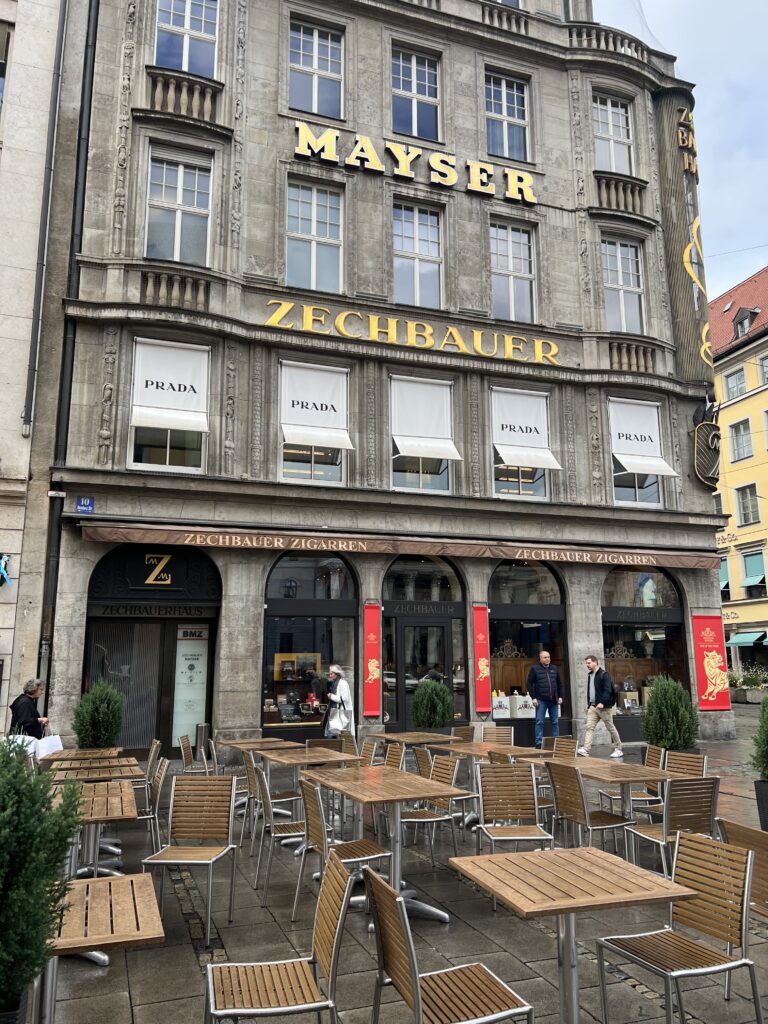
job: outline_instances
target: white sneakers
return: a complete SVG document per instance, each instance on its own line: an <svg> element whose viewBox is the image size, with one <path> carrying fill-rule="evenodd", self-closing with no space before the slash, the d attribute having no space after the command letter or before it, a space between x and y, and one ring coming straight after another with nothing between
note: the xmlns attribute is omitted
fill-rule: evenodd
<svg viewBox="0 0 768 1024"><path fill-rule="evenodd" d="M590 755L589 751L583 746L577 749L577 755L584 757L589 757Z"/></svg>
<svg viewBox="0 0 768 1024"><path fill-rule="evenodd" d="M610 757L616 759L623 758L623 750L620 748L615 748L610 755Z"/></svg>

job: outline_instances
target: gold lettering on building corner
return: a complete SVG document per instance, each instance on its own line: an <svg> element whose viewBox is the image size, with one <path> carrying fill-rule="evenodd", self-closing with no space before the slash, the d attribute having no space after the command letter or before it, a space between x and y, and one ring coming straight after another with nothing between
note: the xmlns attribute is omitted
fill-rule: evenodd
<svg viewBox="0 0 768 1024"><path fill-rule="evenodd" d="M206 533L184 532L182 544L186 546L216 547L285 550L327 551L367 553L369 544L363 540L339 538L323 538L296 536L292 537L254 534L216 533Z"/></svg>
<svg viewBox="0 0 768 1024"><path fill-rule="evenodd" d="M173 555L145 554L145 564L152 567L150 572L145 581L145 585L170 585L172 581L172 576L170 571L165 571Z"/></svg>

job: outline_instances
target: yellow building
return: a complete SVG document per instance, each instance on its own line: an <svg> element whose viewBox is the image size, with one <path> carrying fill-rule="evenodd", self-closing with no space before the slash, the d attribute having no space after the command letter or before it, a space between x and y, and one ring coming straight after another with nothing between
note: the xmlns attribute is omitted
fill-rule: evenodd
<svg viewBox="0 0 768 1024"><path fill-rule="evenodd" d="M766 593L766 567L768 539L768 267L709 303L709 311L715 366L715 384L722 438L720 480L715 499L717 509L730 518L727 526L716 535L721 562L720 574L724 624L730 666L736 669L755 664L768 666L768 597Z"/></svg>

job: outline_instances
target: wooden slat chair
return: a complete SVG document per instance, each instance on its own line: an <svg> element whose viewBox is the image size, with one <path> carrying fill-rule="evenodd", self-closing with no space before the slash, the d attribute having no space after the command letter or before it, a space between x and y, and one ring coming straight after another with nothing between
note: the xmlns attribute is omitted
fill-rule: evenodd
<svg viewBox="0 0 768 1024"><path fill-rule="evenodd" d="M748 912L753 863L753 853L698 835L682 832L677 840L672 878L676 882L699 892L693 899L679 900L670 905L670 924L664 929L648 933L601 938L597 940L598 967L603 1023L607 1024L607 990L605 968L605 952L615 953L619 962L631 961L665 979L666 1021L671 1024L674 1012L672 986L676 989L678 1015L681 1023L686 1022L681 979L726 972L726 980L734 970L745 968L749 971L757 1023L764 1024L754 964L748 957ZM679 925L726 946L725 951L677 929ZM740 949L740 957L733 958L733 949ZM725 999L729 999L730 991L726 983Z"/></svg>
<svg viewBox="0 0 768 1024"><path fill-rule="evenodd" d="M189 737L187 734L178 737L182 757L183 771L184 774L210 775L210 767L202 750L201 753L203 758L203 762L195 762Z"/></svg>
<svg viewBox="0 0 768 1024"><path fill-rule="evenodd" d="M319 856L321 878L331 850L344 865L354 867L357 871L363 865L376 861L391 859L392 853L373 841L365 838L345 842L334 840L329 833L329 828L326 822L320 787L302 778L300 784L305 812L305 836L291 919L295 921L307 853L314 853Z"/></svg>
<svg viewBox="0 0 768 1024"><path fill-rule="evenodd" d="M707 775L707 755L701 755L667 750L664 768L670 773L701 777Z"/></svg>
<svg viewBox="0 0 768 1024"><path fill-rule="evenodd" d="M601 839L601 844L604 848L605 832L611 832L613 837L614 851L617 851L617 834L633 821L622 816L600 810L591 809L586 798L582 776L578 768L554 759L546 763L552 789L555 820L561 820L565 826L569 822L575 831L576 844L581 845L585 829L588 837L588 845L592 846L592 833L599 832Z"/></svg>
<svg viewBox="0 0 768 1024"><path fill-rule="evenodd" d="M725 819L717 818L716 820L722 840L728 844L752 851L754 855L754 865L751 895L751 910L760 916L768 918L768 832Z"/></svg>
<svg viewBox="0 0 768 1024"><path fill-rule="evenodd" d="M355 737L348 731L343 731L340 735L342 742L342 748L343 752L351 756L358 756L359 752L357 743Z"/></svg>
<svg viewBox="0 0 768 1024"><path fill-rule="evenodd" d="M305 820L275 821L273 802L264 770L260 766L254 765L262 814L262 826L259 843L259 850L254 881L254 889L259 888L259 878L265 839L268 834L270 842L264 883L262 891L262 906L266 906L275 843L280 842L289 837L303 837L305 830Z"/></svg>
<svg viewBox="0 0 768 1024"><path fill-rule="evenodd" d="M247 796L240 837L239 846L242 846L247 824L251 837L250 854L252 858L256 834L256 826L262 810L261 792L259 786L256 773L255 756L253 751L244 751L243 755L247 784ZM292 805L300 799L300 794L294 790L288 790L275 793L270 795L271 804L273 809L278 805L289 805L292 811Z"/></svg>
<svg viewBox="0 0 768 1024"><path fill-rule="evenodd" d="M416 762L417 772L421 777L429 779L431 774L432 762L432 758L429 750L425 747L414 747L413 752Z"/></svg>
<svg viewBox="0 0 768 1024"><path fill-rule="evenodd" d="M354 880L331 850L320 888L312 940L311 954L308 958L262 963L208 964L204 1024L211 1024L219 1020L316 1012L320 1022L322 1011L328 1010L332 1024L338 1020L336 1008L336 983L344 925ZM324 979L324 992L318 981L318 968Z"/></svg>
<svg viewBox="0 0 768 1024"><path fill-rule="evenodd" d="M400 770L404 770L406 748L404 744L394 743L388 743L385 748L384 759L373 763L377 765ZM388 817L385 809L383 811L379 805L372 805L372 818L374 833L378 838L379 830L379 818L382 817L387 823L387 832L388 830Z"/></svg>
<svg viewBox="0 0 768 1024"><path fill-rule="evenodd" d="M568 734L562 734L557 737L549 736L542 737L542 749L554 751L556 742L559 739L573 739L572 735Z"/></svg>
<svg viewBox="0 0 768 1024"><path fill-rule="evenodd" d="M374 764L376 757L376 750L379 742L373 738L366 738L363 743L360 752L361 759L360 763L360 767L369 767Z"/></svg>
<svg viewBox="0 0 768 1024"><path fill-rule="evenodd" d="M206 945L210 945L211 898L214 865L228 854L231 859L229 922L233 921L234 889L237 847L233 844L233 827L235 792L235 779L230 777L208 777L204 778L186 777L182 775L173 778L168 824L169 840L168 844L142 861L143 869L160 867L162 871L160 905L162 915L165 868L179 866L206 866L208 870L206 921Z"/></svg>
<svg viewBox="0 0 768 1024"><path fill-rule="evenodd" d="M423 825L427 827L432 865L435 866L434 851L434 836L438 824L448 823L451 827L454 855L458 856L455 824L452 798L433 798L422 808L404 808L400 817L404 835L407 825ZM459 763L458 759L447 756L436 756L433 758L430 779L454 787Z"/></svg>
<svg viewBox="0 0 768 1024"><path fill-rule="evenodd" d="M628 858L633 863L637 863L638 848L642 842L649 842L658 847L661 855L662 869L665 877L669 877L672 851L678 832L690 832L705 835L714 838L716 834L715 816L720 777L676 777L665 782L662 821L658 823L628 825L625 830Z"/></svg>
<svg viewBox="0 0 768 1024"><path fill-rule="evenodd" d="M339 738L320 738L306 739L305 746L307 750L315 748L328 749L341 752L344 746L343 739Z"/></svg>
<svg viewBox="0 0 768 1024"><path fill-rule="evenodd" d="M473 742L475 729L473 725L468 725L466 726L453 726L451 732L451 736L457 738L463 742Z"/></svg>
<svg viewBox="0 0 768 1024"><path fill-rule="evenodd" d="M514 726L483 725L482 742L492 742L507 745L513 745L514 741Z"/></svg>
<svg viewBox="0 0 768 1024"><path fill-rule="evenodd" d="M155 775L157 764L161 749L161 742L153 737L148 753L144 779L133 782L134 789L144 789L144 808L149 807L150 801L150 789Z"/></svg>
<svg viewBox="0 0 768 1024"><path fill-rule="evenodd" d="M559 736L554 738L553 745L554 758L559 759L571 759L576 757L577 743L576 739L569 737Z"/></svg>
<svg viewBox="0 0 768 1024"><path fill-rule="evenodd" d="M645 789L641 791L633 791L631 795L633 812L646 813L650 814L652 807L660 808L662 801L659 784L647 783ZM644 749L643 762L646 767L663 770L667 751L662 747L648 744ZM617 805L621 807L622 795L620 789L612 789L610 790L600 790L599 795L601 808L615 812Z"/></svg>
<svg viewBox="0 0 768 1024"><path fill-rule="evenodd" d="M415 1024L460 1024L464 1022L483 1024L510 1019L526 1018L529 1024L533 1024L533 1008L482 964L476 963L425 973L419 973L412 934L403 897L370 869L364 869L366 888L373 913L377 947L378 967L371 1024L378 1024L382 990L391 983L413 1012Z"/></svg>
<svg viewBox="0 0 768 1024"><path fill-rule="evenodd" d="M161 840L159 822L159 806L162 790L170 762L167 758L161 758L156 762L155 773L150 786L148 802L138 809L137 820L146 820L151 833L152 846L153 852L157 852L161 846Z"/></svg>
<svg viewBox="0 0 768 1024"><path fill-rule="evenodd" d="M489 751L488 756L488 760L489 764L498 766L509 765L513 764L511 755L502 753L497 751Z"/></svg>

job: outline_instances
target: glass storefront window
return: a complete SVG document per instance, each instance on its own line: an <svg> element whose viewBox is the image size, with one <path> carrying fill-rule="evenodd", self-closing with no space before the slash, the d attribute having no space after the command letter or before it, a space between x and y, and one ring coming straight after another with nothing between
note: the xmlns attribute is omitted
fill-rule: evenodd
<svg viewBox="0 0 768 1024"><path fill-rule="evenodd" d="M384 601L441 601L454 602L462 600L461 586L455 573L447 564L441 561L415 556L404 556L396 560L390 567L384 580L383 595Z"/></svg>
<svg viewBox="0 0 768 1024"><path fill-rule="evenodd" d="M674 585L670 579L662 573L645 570L616 569L611 571L604 583L601 603L603 607L666 608L673 609L680 608L680 600Z"/></svg>
<svg viewBox="0 0 768 1024"><path fill-rule="evenodd" d="M565 623L561 621L548 621L542 620L518 621L491 617L489 624L491 654L491 688L504 696L514 693L523 694L527 692L526 680L531 667L538 663L540 650L550 651L552 665L557 667L563 680L567 683L565 640Z"/></svg>
<svg viewBox="0 0 768 1024"><path fill-rule="evenodd" d="M266 599L324 600L347 600L356 598L354 582L346 565L342 560L334 557L316 558L309 556L287 556L280 560L270 574L267 586Z"/></svg>
<svg viewBox="0 0 768 1024"><path fill-rule="evenodd" d="M544 566L534 563L509 561L501 564L493 574L489 587L489 602L491 606L498 604L505 605L560 605L562 600L558 582L551 572Z"/></svg>
<svg viewBox="0 0 768 1024"><path fill-rule="evenodd" d="M638 690L642 686L648 686L654 676L667 674L684 684L688 683L682 624L638 623L605 623L603 629L605 656L604 665L614 683L626 690Z"/></svg>

